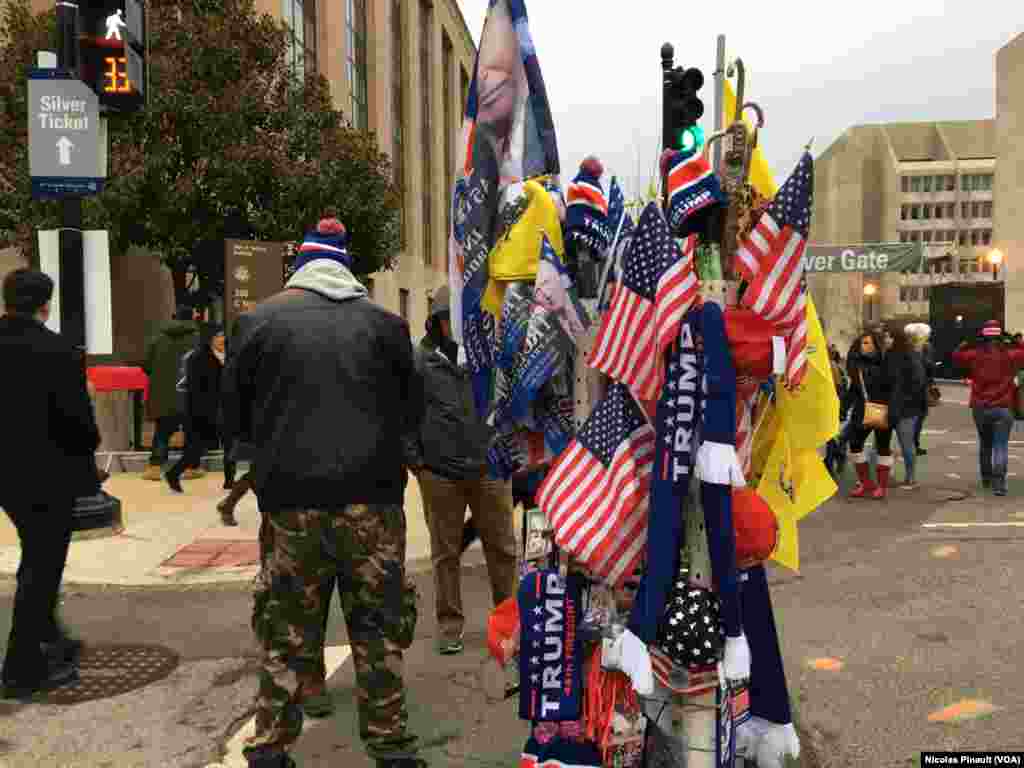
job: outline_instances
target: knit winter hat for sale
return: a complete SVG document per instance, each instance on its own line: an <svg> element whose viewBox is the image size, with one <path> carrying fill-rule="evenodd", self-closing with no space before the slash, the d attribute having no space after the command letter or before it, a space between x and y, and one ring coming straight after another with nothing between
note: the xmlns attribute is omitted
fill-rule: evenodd
<svg viewBox="0 0 1024 768"><path fill-rule="evenodd" d="M329 259L340 263L350 269L352 265L352 260L347 248L349 239L347 231L343 223L335 217L329 216L320 220L316 228L307 234L299 249L293 265L296 271L311 261L319 259Z"/></svg>
<svg viewBox="0 0 1024 768"><path fill-rule="evenodd" d="M566 239L575 245L582 245L592 249L600 254L610 245L612 234L608 225L608 203L600 179L604 172L604 166L598 158L591 156L583 161L578 174L569 185L567 197L567 209L565 221Z"/></svg>
<svg viewBox="0 0 1024 768"><path fill-rule="evenodd" d="M726 201L719 180L706 159L701 156L689 157L683 152L677 151L662 159L667 165L669 208L669 225L674 236L682 237L701 232L708 217L715 208Z"/></svg>

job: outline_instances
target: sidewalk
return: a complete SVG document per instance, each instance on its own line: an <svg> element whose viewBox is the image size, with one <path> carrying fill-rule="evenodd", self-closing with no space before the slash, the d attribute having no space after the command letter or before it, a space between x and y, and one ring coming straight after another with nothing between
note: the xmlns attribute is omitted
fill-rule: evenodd
<svg viewBox="0 0 1024 768"><path fill-rule="evenodd" d="M122 502L124 530L121 534L104 538L72 542L64 577L64 584L104 584L124 586L162 586L249 581L258 572L258 544L259 513L254 495L248 494L235 510L239 527L222 526L215 506L227 493L222 489L223 477L219 471L209 471L203 479L184 481L185 495L174 494L165 483L143 480L138 473L115 473L103 488ZM408 531L407 560L415 571L429 566L430 546L417 483L411 476L405 497ZM17 534L6 515L0 515L0 578L16 574L20 556Z"/></svg>

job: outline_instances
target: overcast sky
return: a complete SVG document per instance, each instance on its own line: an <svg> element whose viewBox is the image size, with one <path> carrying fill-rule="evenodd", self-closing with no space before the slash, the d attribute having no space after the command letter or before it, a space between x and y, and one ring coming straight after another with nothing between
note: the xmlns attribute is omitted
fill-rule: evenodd
<svg viewBox="0 0 1024 768"><path fill-rule="evenodd" d="M1006 0L943 1L939 0L864 0L840 5L833 0L782 0L726 4L665 2L658 0L527 0L531 29L549 95L558 138L564 182L573 177L584 156L598 153L610 173L618 174L629 194L645 186L655 167L660 130L660 46L669 41L676 47L676 63L704 70L705 130L712 128L716 35L726 34L727 56L741 55L748 70L747 97L764 107L766 122L760 141L779 184L797 162L803 146L813 137L816 157L850 125L879 122L983 119L995 116L995 53L1024 29L1019 3ZM458 0L474 39L478 41L489 0Z"/></svg>

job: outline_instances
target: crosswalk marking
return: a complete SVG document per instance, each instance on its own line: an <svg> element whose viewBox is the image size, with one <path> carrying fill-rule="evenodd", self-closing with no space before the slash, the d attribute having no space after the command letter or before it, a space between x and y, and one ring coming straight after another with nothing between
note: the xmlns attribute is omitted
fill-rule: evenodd
<svg viewBox="0 0 1024 768"><path fill-rule="evenodd" d="M952 522L948 523L926 523L922 524L922 528L959 528L982 527L1024 527L1024 522Z"/></svg>
<svg viewBox="0 0 1024 768"><path fill-rule="evenodd" d="M227 753L221 763L209 765L205 768L247 768L247 762L242 752L246 739L254 734L256 719L252 718L232 737L227 746ZM351 655L351 649L349 645L333 646L325 648L325 662L328 682L332 676L348 659ZM330 718L320 719L304 718L303 733L326 722L330 722Z"/></svg>

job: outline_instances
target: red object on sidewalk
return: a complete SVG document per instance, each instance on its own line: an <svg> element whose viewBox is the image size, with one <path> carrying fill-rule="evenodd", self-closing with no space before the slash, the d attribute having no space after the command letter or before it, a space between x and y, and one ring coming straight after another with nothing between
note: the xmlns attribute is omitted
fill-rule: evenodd
<svg viewBox="0 0 1024 768"><path fill-rule="evenodd" d="M142 391L144 401L148 399L148 393L149 379L141 367L121 366L92 366L87 369L87 376L89 381L98 392L129 391Z"/></svg>

